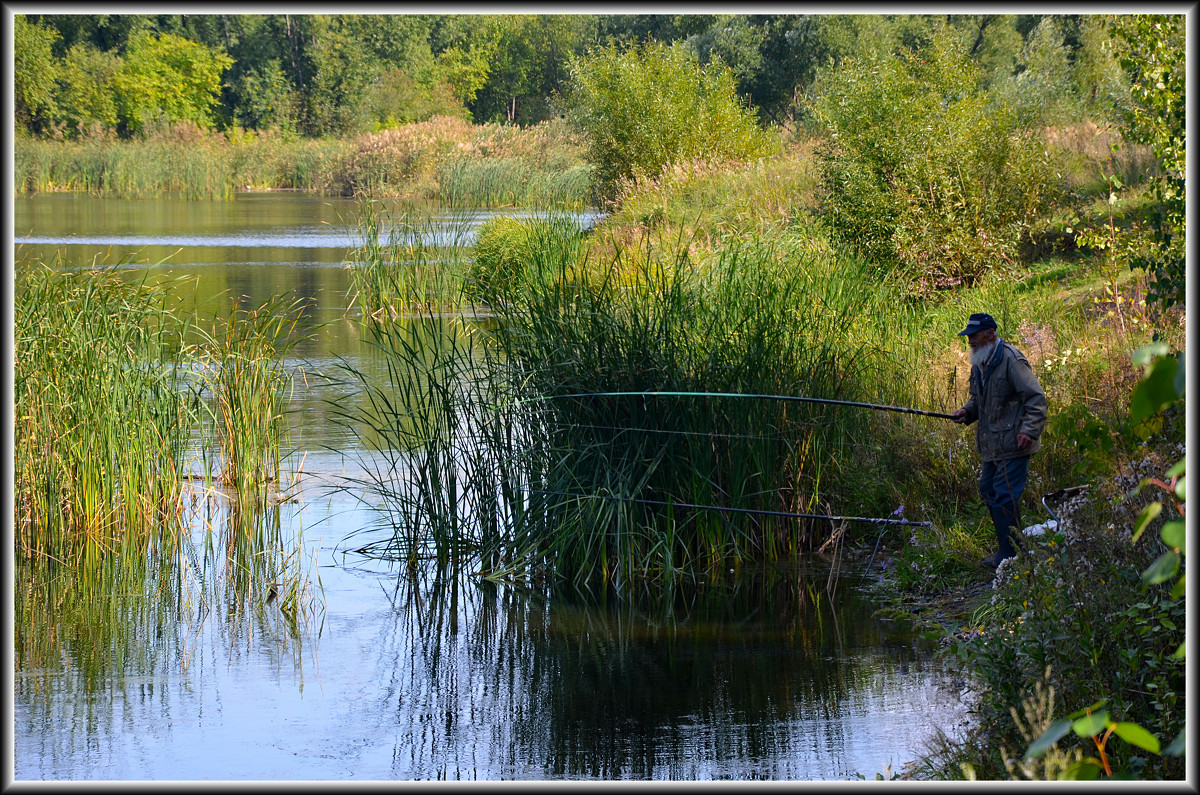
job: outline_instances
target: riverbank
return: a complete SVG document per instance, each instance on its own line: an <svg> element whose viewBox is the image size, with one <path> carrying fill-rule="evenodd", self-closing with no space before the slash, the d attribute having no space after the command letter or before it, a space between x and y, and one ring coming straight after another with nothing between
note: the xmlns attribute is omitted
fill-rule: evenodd
<svg viewBox="0 0 1200 795"><path fill-rule="evenodd" d="M766 273L798 280L801 301L756 327L760 342L779 338L831 339L864 357L828 356L824 361L871 365L835 371L839 379L850 373L863 395L933 410L950 411L963 401L968 367L957 332L967 314L987 306L1002 322L1003 336L1027 353L1055 408L1031 473L1030 495L1085 481L1098 483L1139 454L1139 433L1179 440L1184 430L1181 410L1149 430L1129 420L1129 393L1141 372L1130 356L1155 335L1182 348L1186 323L1181 309L1159 314L1144 304L1145 282L1084 251L1061 252L979 280L975 285L921 301L862 272L826 233L811 197L810 161L798 146L787 156L759 163L680 168L630 195L617 213L590 236L583 260L623 289L639 284L647 297L671 282L618 280L676 272L692 279L718 265L731 275L721 301L677 300L671 324L632 326L635 344L618 348L640 354L614 365L610 357L583 369L600 387L638 377L629 389L660 389L701 375L728 374L729 351L743 351L719 336L751 327L735 312L721 318L716 308L755 309L764 291L742 288ZM1086 523L1113 530L1096 552L1099 569L1083 583L1064 557L1049 555L985 602L977 560L989 551L991 531L975 491L975 458L964 430L924 418L879 416L836 445L810 448L805 473L820 472L821 497L858 514L886 516L902 513L931 525L913 527L881 548L898 606L921 618L982 671L989 688L978 710L1003 731L982 744L972 767L981 778L1007 778L999 748L1021 743L1007 709L1023 704L1050 659L1067 711L1090 704L1114 686L1113 714L1136 721L1143 714L1159 715L1158 733L1179 722L1180 665L1163 642L1179 624L1180 599L1141 587L1137 567L1158 548L1152 531L1132 553L1128 530L1137 516L1117 515L1097 502ZM712 324L684 336L705 356L687 361L671 343L699 314L694 307L706 307ZM844 308L850 322L831 322L792 334L795 318L816 317L831 305ZM615 291L612 304L577 317L587 320L630 317ZM851 292L836 293L837 303L814 299L824 291L867 289L880 290L870 307ZM605 338L583 324L575 339L582 347ZM971 634L958 635L951 629L969 608ZM1170 759L1160 768L1141 761L1146 775L1170 776ZM711 430L717 420L700 416L691 430ZM746 413L747 431L772 425ZM939 768L943 777L962 777L961 765ZM1091 655L1083 664L1071 655L1082 647ZM647 342L645 328L668 330ZM740 472L776 471L749 463ZM1005 656L1014 647L1025 656L1015 662ZM1148 758L1129 751L1121 761ZM577 284L547 281L540 288ZM729 390L747 388L734 378Z"/></svg>
<svg viewBox="0 0 1200 795"><path fill-rule="evenodd" d="M95 138L76 141L52 141L19 137L14 147L14 188L16 192L86 191L117 197L139 197L172 191L192 198L221 199L243 190L293 190L335 196L407 198L468 207L499 206L580 207L594 202L591 174L580 139L559 121L530 126L474 125L455 117L441 117L350 138L303 138L268 132L206 132L182 122L161 133L142 139Z"/></svg>
<svg viewBox="0 0 1200 795"><path fill-rule="evenodd" d="M877 614L911 620L926 637L937 640L945 657L956 660L964 681L973 681L975 693L964 738L953 741L939 732L922 756L905 764L896 777L907 780L1042 779L1107 764L1149 779L1177 779L1183 777L1182 733L1176 734L1183 713L1182 582L1146 578L1164 547L1149 532L1130 538L1144 508L1163 494L1156 486L1141 490L1148 478L1161 477L1187 454L1185 445L1161 437L1146 441L1128 462L1084 491L1053 504L1060 524L1028 528L1022 553L995 571L964 571L960 584L922 592L900 586L896 577L884 572L869 589L882 606ZM1104 715L1144 726L1154 738L1141 745L1117 742L1094 748L1088 738L1067 734L1038 760L1018 760L1028 745L1049 730L1053 720L1097 700L1105 703ZM1026 726L1018 733L1005 721L1011 707ZM1168 500L1163 513L1181 517L1183 504Z"/></svg>

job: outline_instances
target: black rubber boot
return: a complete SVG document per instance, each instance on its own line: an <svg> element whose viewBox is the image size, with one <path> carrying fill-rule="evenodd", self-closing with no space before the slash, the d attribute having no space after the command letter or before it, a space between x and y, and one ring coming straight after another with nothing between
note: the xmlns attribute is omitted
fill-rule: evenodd
<svg viewBox="0 0 1200 795"><path fill-rule="evenodd" d="M1019 545L1022 529L1019 508L1015 506L997 506L990 509L991 514L995 528L998 547L996 558L997 566L1000 561L1015 556Z"/></svg>

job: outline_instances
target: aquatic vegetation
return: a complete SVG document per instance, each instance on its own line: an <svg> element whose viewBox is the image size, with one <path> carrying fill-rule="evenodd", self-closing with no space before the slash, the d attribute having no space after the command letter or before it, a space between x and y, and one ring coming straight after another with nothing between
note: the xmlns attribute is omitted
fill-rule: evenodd
<svg viewBox="0 0 1200 795"><path fill-rule="evenodd" d="M401 318L372 320L365 325L373 347L387 362L388 381L379 385L347 367L369 398L367 406L342 410L340 420L391 458L365 484L384 500L393 539L368 546L376 552L406 559L479 553L490 577L550 576L624 582L714 571L795 554L822 538L790 513L815 512L819 504L852 498L847 480L839 482L835 450L865 426L860 417L825 406L746 399L744 395L801 395L852 399L888 393L873 382L881 360L862 334L863 310L884 301L884 293L865 279L826 277L832 263L762 244L731 248L710 262L666 261L648 251L626 251L603 268L590 265L576 235L553 234L554 223L515 224L501 220L486 228L474 265L479 275L507 256L521 267L488 288L495 319L483 325L417 305ZM703 397L648 393L703 392Z"/></svg>
<svg viewBox="0 0 1200 795"><path fill-rule="evenodd" d="M346 255L351 271L350 287L351 304L358 306L364 317L394 317L427 308L457 312L462 303L462 273L466 267L466 253L472 218L468 215L460 216L457 224L445 229L423 219L412 208L403 208L397 217L380 203L364 202L356 221L361 244Z"/></svg>
<svg viewBox="0 0 1200 795"><path fill-rule="evenodd" d="M159 531L170 535L178 514L184 457L199 407L183 376L187 349L171 309L171 288L125 279L113 267L65 274L39 264L19 271L15 291L15 445L14 456L15 536L17 556L77 562L122 549L139 554Z"/></svg>
<svg viewBox="0 0 1200 795"><path fill-rule="evenodd" d="M178 280L154 283L143 273L119 266L70 271L39 263L20 267L15 290L14 447L14 554L17 566L15 597L17 666L21 669L55 669L67 658L88 682L122 673L121 660L135 667L166 659L186 663L187 636L220 598L236 606L254 605L261 618L264 604L285 623L283 637L298 637L318 610L300 540L280 532L279 511L266 485L279 486L281 426L289 376L280 358L294 339L288 305L279 300L213 320L220 334L206 335ZM190 472L193 455L208 461L205 418L215 420L214 433L225 456L220 490L209 472ZM185 507L197 490L226 507L208 510L204 554L195 548L196 512ZM236 634L236 618L246 610L223 610ZM210 388L213 405L205 405L205 386Z"/></svg>
<svg viewBox="0 0 1200 795"><path fill-rule="evenodd" d="M224 133L204 131L189 123L174 123L138 139L124 140L102 137L60 141L24 138L15 146L14 185L28 192L80 190L135 198L170 191L196 198L227 198L243 190L303 190L329 195L439 199L453 207L480 207L509 203L576 206L592 199L592 169L583 161L583 146L560 120L522 128L493 124L474 125L460 118L439 117L348 138L303 138L274 131L247 132L234 129Z"/></svg>
<svg viewBox="0 0 1200 795"><path fill-rule="evenodd" d="M302 307L300 301L286 302L282 297L273 297L254 309L241 308L235 298L226 314L215 318L204 349L203 368L205 382L211 395L209 406L213 429L222 458L220 482L243 495L264 493L268 485L279 483L282 436L293 375L284 364L284 357L300 340L297 327Z"/></svg>

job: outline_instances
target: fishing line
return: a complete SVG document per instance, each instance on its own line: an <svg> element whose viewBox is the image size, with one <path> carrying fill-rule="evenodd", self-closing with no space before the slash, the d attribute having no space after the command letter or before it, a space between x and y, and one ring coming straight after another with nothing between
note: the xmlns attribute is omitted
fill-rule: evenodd
<svg viewBox="0 0 1200 795"><path fill-rule="evenodd" d="M929 526L931 522L918 522L905 519L835 516L756 509L705 505L663 501L598 494L587 495L553 491L531 489L530 493L565 497L577 499L602 499L612 501L634 503L654 506L772 516L786 518L795 518L816 519L834 521L859 522L884 525L899 524L915 526Z"/></svg>
<svg viewBox="0 0 1200 795"><path fill-rule="evenodd" d="M569 422L543 422L542 425L547 428L564 429L588 429L621 432L654 433L672 435L685 435L709 438L734 439L768 441L788 439L792 437L787 433L781 432L777 434L729 434L684 430L653 428L612 426ZM823 440L821 444L827 446L852 447L871 449L894 449L895 445L870 444L861 442L832 440ZM800 425L798 428L811 429L818 426L814 425Z"/></svg>

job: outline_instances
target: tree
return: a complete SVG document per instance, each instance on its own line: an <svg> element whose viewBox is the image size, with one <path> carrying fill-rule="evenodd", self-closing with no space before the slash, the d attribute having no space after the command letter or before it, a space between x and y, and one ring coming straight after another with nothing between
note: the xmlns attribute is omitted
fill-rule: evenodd
<svg viewBox="0 0 1200 795"><path fill-rule="evenodd" d="M70 134L78 136L93 132L110 132L116 129L119 119L115 80L121 68L121 58L113 52L103 52L87 42L78 42L71 47L63 60L59 76L58 103L58 119Z"/></svg>
<svg viewBox="0 0 1200 795"><path fill-rule="evenodd" d="M234 121L246 128L260 130L273 129L288 133L297 132L300 113L300 98L284 71L278 58L273 58L242 71L238 77L230 81L230 93L233 104L231 110Z"/></svg>
<svg viewBox="0 0 1200 795"><path fill-rule="evenodd" d="M1130 102L1126 107L1126 137L1131 141L1151 146L1163 175L1154 180L1152 190L1159 206L1152 223L1152 238L1146 251L1131 260L1131 267L1142 269L1152 276L1147 297L1164 308L1186 302L1185 246L1186 236L1186 92L1186 17L1182 15L1130 15L1110 17L1110 29L1127 47L1121 59L1131 84Z"/></svg>
<svg viewBox="0 0 1200 795"><path fill-rule="evenodd" d="M54 95L57 67L52 48L60 36L56 31L30 21L23 15L15 15L13 20L14 42L14 116L18 129L37 131L42 130L55 111Z"/></svg>
<svg viewBox="0 0 1200 795"><path fill-rule="evenodd" d="M779 141L758 127L753 110L738 97L732 72L720 62L701 67L686 45L651 42L619 49L609 44L574 62L571 98L571 118L587 137L600 185L610 193L620 181L655 178L670 164L693 160L713 162L754 159L776 151Z"/></svg>
<svg viewBox="0 0 1200 795"><path fill-rule="evenodd" d="M1129 96L1129 86L1112 45L1112 38L1105 25L1104 19L1097 15L1087 15L1080 20L1078 36L1079 46L1075 51L1071 69L1071 76L1075 92L1080 98L1086 109L1105 118L1110 118L1122 95Z"/></svg>
<svg viewBox="0 0 1200 795"><path fill-rule="evenodd" d="M130 39L120 69L113 78L120 117L130 133L143 132L151 121L190 121L205 129L212 128L212 111L220 95L222 73L232 64L232 59L220 52L172 34L159 34L139 32Z"/></svg>
<svg viewBox="0 0 1200 795"><path fill-rule="evenodd" d="M1015 263L1022 232L1055 200L1054 170L1043 162L1043 150L1035 131L1022 126L1015 109L984 89L982 69L969 58L963 33L945 26L935 33L932 44L914 52L876 52L864 58L846 58L838 67L819 73L812 109L814 121L825 127L827 144L822 149L822 181L831 223L839 237L885 272L899 271L911 278L919 291L971 282L990 269Z"/></svg>
<svg viewBox="0 0 1200 795"><path fill-rule="evenodd" d="M583 15L479 15L475 16L451 16L439 19L432 36L433 47L451 85L478 122L536 123L555 115L554 101L569 77L568 60L597 39L598 17Z"/></svg>
<svg viewBox="0 0 1200 795"><path fill-rule="evenodd" d="M1071 114L1074 97L1070 76L1069 51L1065 43L1062 25L1056 16L1046 15L1031 31L1020 53L1019 65L1021 70L1014 78L1018 108L1026 119L1055 122Z"/></svg>
<svg viewBox="0 0 1200 795"><path fill-rule="evenodd" d="M368 88L379 69L369 45L362 35L362 25L351 15L307 15L299 20L305 32L303 45L308 74L301 90L304 98L303 126L308 135L352 134L362 132L370 128L370 109Z"/></svg>

